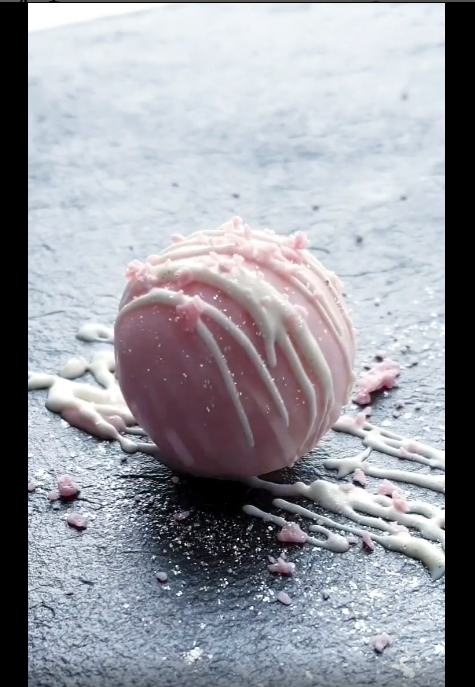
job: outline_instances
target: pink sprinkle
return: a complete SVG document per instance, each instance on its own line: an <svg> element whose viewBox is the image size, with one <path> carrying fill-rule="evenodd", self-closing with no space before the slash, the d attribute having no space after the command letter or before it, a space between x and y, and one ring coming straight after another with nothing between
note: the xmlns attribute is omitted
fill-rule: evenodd
<svg viewBox="0 0 475 687"><path fill-rule="evenodd" d="M130 263L126 272L126 279L129 281L134 281L139 280L143 273L145 265L139 261L135 260Z"/></svg>
<svg viewBox="0 0 475 687"><path fill-rule="evenodd" d="M344 483L346 484L339 485L339 488L343 493L348 494L352 493L355 489L354 485L349 483Z"/></svg>
<svg viewBox="0 0 475 687"><path fill-rule="evenodd" d="M358 484L363 487L365 487L368 483L368 478L366 474L360 469L356 469L353 478L354 483Z"/></svg>
<svg viewBox="0 0 475 687"><path fill-rule="evenodd" d="M184 235L176 234L172 236L172 243L175 244L183 242L185 239Z"/></svg>
<svg viewBox="0 0 475 687"><path fill-rule="evenodd" d="M74 481L70 475L65 474L59 477L57 483L59 493L62 498L67 499L72 499L78 496L80 492L80 488Z"/></svg>
<svg viewBox="0 0 475 687"><path fill-rule="evenodd" d="M298 524L293 522L288 522L277 535L278 540L283 543L296 544L305 544L308 539L308 535L304 532L302 530Z"/></svg>
<svg viewBox="0 0 475 687"><path fill-rule="evenodd" d="M371 403L371 394L382 389L392 389L396 385L396 381L401 373L401 366L390 359L387 359L382 362L377 364L366 374L358 381L358 393L355 401L362 406Z"/></svg>
<svg viewBox="0 0 475 687"><path fill-rule="evenodd" d="M183 322L186 331L191 332L195 331L203 313L206 309L206 305L202 299L198 296L194 296L193 298L188 299L186 303L177 306L176 310L180 318Z"/></svg>
<svg viewBox="0 0 475 687"><path fill-rule="evenodd" d="M391 646L392 641L389 635L384 633L376 637L375 637L372 643L374 649L377 653L382 654Z"/></svg>
<svg viewBox="0 0 475 687"><path fill-rule="evenodd" d="M252 238L252 232L251 227L247 224L245 225L244 226L244 233L245 237L247 240L251 240Z"/></svg>
<svg viewBox="0 0 475 687"><path fill-rule="evenodd" d="M60 494L56 491L52 491L47 494L47 498L50 502L54 502L59 500L60 498Z"/></svg>
<svg viewBox="0 0 475 687"><path fill-rule="evenodd" d="M156 576L158 582L164 584L168 582L168 576L166 572L158 572Z"/></svg>
<svg viewBox="0 0 475 687"><path fill-rule="evenodd" d="M362 536L363 542L363 549L369 552L374 552L375 548L375 546L374 542L370 533L366 531L364 531Z"/></svg>
<svg viewBox="0 0 475 687"><path fill-rule="evenodd" d="M86 518L82 515L77 513L72 513L67 516L67 521L68 525L75 529L80 530L85 530L87 527L87 522Z"/></svg>
<svg viewBox="0 0 475 687"><path fill-rule="evenodd" d="M308 238L305 233L301 232L297 232L290 240L288 245L296 250L304 250L308 248L310 242Z"/></svg>
<svg viewBox="0 0 475 687"><path fill-rule="evenodd" d="M394 493L398 491L398 487L394 484L387 480L384 480L382 484L379 489L379 494L385 496L392 497Z"/></svg>
<svg viewBox="0 0 475 687"><path fill-rule="evenodd" d="M413 454L420 454L420 452L423 447L417 442L413 440L411 440L404 443L404 448L409 452Z"/></svg>
<svg viewBox="0 0 475 687"><path fill-rule="evenodd" d="M184 269L179 272L176 278L176 284L178 289L181 290L185 288L194 281L193 272L189 269Z"/></svg>
<svg viewBox="0 0 475 687"><path fill-rule="evenodd" d="M402 491L396 490L393 494L392 498L393 500L394 507L397 512L404 513L409 513L409 505L407 497Z"/></svg>
<svg viewBox="0 0 475 687"><path fill-rule="evenodd" d="M391 533L392 534L396 535L409 533L409 529L406 527L395 523L393 524L392 524L390 529Z"/></svg>
<svg viewBox="0 0 475 687"><path fill-rule="evenodd" d="M277 601L286 606L288 606L292 605L292 601L288 594L284 592L280 592L277 596Z"/></svg>
<svg viewBox="0 0 475 687"><path fill-rule="evenodd" d="M294 563L288 562L281 557L279 557L276 562L268 566L269 571L274 574L278 574L288 576L293 576L296 571L296 567Z"/></svg>
<svg viewBox="0 0 475 687"><path fill-rule="evenodd" d="M173 476L171 479L172 483L176 485L180 482L180 480L178 476Z"/></svg>
<svg viewBox="0 0 475 687"><path fill-rule="evenodd" d="M176 513L174 516L175 521L180 522L182 522L189 518L191 514L189 511L183 511Z"/></svg>
<svg viewBox="0 0 475 687"><path fill-rule="evenodd" d="M238 230L239 229L241 228L243 224L243 220L241 217L237 216L235 217L234 217L232 221L234 229Z"/></svg>
<svg viewBox="0 0 475 687"><path fill-rule="evenodd" d="M32 481L28 483L28 493L33 493L35 492L37 488L37 484L33 481Z"/></svg>

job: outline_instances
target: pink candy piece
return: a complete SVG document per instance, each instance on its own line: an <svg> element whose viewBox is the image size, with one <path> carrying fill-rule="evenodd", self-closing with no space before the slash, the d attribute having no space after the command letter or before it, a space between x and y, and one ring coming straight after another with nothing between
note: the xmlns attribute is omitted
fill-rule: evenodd
<svg viewBox="0 0 475 687"><path fill-rule="evenodd" d="M391 638L388 634L384 633L374 638L372 643L375 651L380 654L384 653L384 651L390 647L392 642Z"/></svg>
<svg viewBox="0 0 475 687"><path fill-rule="evenodd" d="M296 571L296 567L294 563L289 562L285 560L281 557L279 557L276 562L268 566L269 571L274 574L278 574L286 576L293 576Z"/></svg>
<svg viewBox="0 0 475 687"><path fill-rule="evenodd" d="M363 542L363 548L367 551L372 553L375 549L375 544L370 533L366 531L364 531L362 536Z"/></svg>
<svg viewBox="0 0 475 687"><path fill-rule="evenodd" d="M35 492L37 488L37 484L34 482L32 481L28 483L28 493L33 493Z"/></svg>
<svg viewBox="0 0 475 687"><path fill-rule="evenodd" d="M361 469L357 469L354 473L353 478L353 482L363 487L365 487L368 483L368 478L366 474Z"/></svg>
<svg viewBox="0 0 475 687"><path fill-rule="evenodd" d="M283 605L288 606L292 605L292 601L288 594L284 592L279 592L277 596L277 601L281 603Z"/></svg>
<svg viewBox="0 0 475 687"><path fill-rule="evenodd" d="M283 543L294 544L305 544L308 539L308 535L302 530L298 524L293 522L289 522L277 535L278 540Z"/></svg>
<svg viewBox="0 0 475 687"><path fill-rule="evenodd" d="M74 482L73 478L69 475L66 474L59 477L57 483L58 491L61 497L65 499L72 499L78 496L80 492L80 487Z"/></svg>
<svg viewBox="0 0 475 687"><path fill-rule="evenodd" d="M72 513L67 516L67 522L69 526L80 531L87 529L87 522L86 518L82 515L77 513Z"/></svg>
<svg viewBox="0 0 475 687"><path fill-rule="evenodd" d="M160 255L149 258L143 267L134 263L128 274L129 283L124 294L115 328L117 374L124 397L134 417L160 449L160 460L177 472L224 479L244 479L286 468L313 449L339 418L351 394L355 353L354 330L342 300L340 283L305 248L309 244L304 234L281 238L272 232L250 231L238 217L214 232L200 232L171 246Z"/></svg>
<svg viewBox="0 0 475 687"><path fill-rule="evenodd" d="M401 373L401 368L400 364L390 359L387 359L382 362L377 364L366 374L361 377L358 383L358 391L356 401L361 406L366 405L371 403L371 394L382 389L392 389L396 384L396 382Z"/></svg>

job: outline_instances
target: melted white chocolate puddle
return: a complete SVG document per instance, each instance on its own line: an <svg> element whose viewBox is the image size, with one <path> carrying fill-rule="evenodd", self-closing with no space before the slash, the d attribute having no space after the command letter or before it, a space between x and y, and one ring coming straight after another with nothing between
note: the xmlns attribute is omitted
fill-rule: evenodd
<svg viewBox="0 0 475 687"><path fill-rule="evenodd" d="M268 491L276 497L272 504L278 509L311 520L310 532L322 535L324 539L308 536L308 543L338 553L346 553L350 548L350 541L339 533L346 532L419 561L427 567L435 581L445 575L445 510L421 501L408 501L402 510L391 497L372 493L347 483L340 485L320 479L309 485L299 482L292 484L276 484L256 477L248 482L250 486ZM72 358L63 367L58 375L28 373L28 390L47 390L46 407L74 426L100 439L118 441L124 451L130 454L141 452L158 456L158 448L150 443L136 442L124 435L145 436L126 405L115 376L114 351L99 351L88 361L82 357ZM344 415L333 429L362 439L366 450L354 457L327 460L324 464L325 469L335 471L340 479L360 471L366 476L419 487L445 495L445 475L406 471L398 468L379 468L367 462L373 450L393 458L419 464L432 470L445 471L445 452L419 442L413 441L366 423L361 428L352 417ZM87 324L76 335L81 341L113 343L113 330L100 324ZM355 524L343 524L285 499L303 497L324 510L343 517ZM244 512L283 528L289 524L284 518L249 505L244 507ZM87 373L91 374L99 386L76 381ZM385 534L370 533L368 528ZM409 530L416 531L419 536L414 536Z"/></svg>

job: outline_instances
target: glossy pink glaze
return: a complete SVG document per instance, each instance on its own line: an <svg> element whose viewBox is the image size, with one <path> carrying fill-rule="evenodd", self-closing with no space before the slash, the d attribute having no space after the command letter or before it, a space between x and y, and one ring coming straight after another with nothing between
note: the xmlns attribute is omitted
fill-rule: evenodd
<svg viewBox="0 0 475 687"><path fill-rule="evenodd" d="M215 478L241 479L264 474L289 466L312 449L337 420L351 393L355 352L353 327L342 303L340 281L317 262L318 268L309 266L314 259L305 249L309 242L303 234L283 239L270 232L253 232L237 218L216 232L203 232L186 239L177 236L169 250L142 263L133 262L127 273L129 283L125 292L115 330L117 374L124 397L136 419L161 450L163 462L177 471ZM331 394L295 337L291 339L303 369L316 393L316 413L311 413L308 397L287 356L277 341L275 367L270 364L265 340L255 320L257 312L273 312L274 300L284 297L288 311L283 324L290 332L305 327L318 345L331 374ZM245 346L210 314L210 307L219 310L244 334L268 371L288 414L288 425ZM202 334L201 323L211 332L226 362L253 439L251 446L222 373ZM232 292L208 283L203 274L229 279L230 289L240 288L258 309L252 314ZM155 289L174 295L174 303L146 299ZM294 278L312 290L306 293L295 286ZM271 294L261 298L260 284L269 287Z"/></svg>

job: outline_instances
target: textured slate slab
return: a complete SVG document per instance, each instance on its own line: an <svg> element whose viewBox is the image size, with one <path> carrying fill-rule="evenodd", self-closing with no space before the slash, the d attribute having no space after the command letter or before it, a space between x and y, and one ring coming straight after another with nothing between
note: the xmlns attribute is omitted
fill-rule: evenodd
<svg viewBox="0 0 475 687"><path fill-rule="evenodd" d="M90 317L112 323L127 262L165 246L171 234L213 226L238 212L255 225L269 224L281 231L308 230L315 252L344 277L360 334L361 364L383 349L409 362L400 390L376 403L376 420L438 443L444 434L444 6L440 3L331 4L303 3L197 3L30 36L29 68L29 368L53 372L71 353L88 349L73 338L79 324ZM297 579L287 582L272 579L266 571L267 555L280 552L273 530L240 514L243 502L266 503L259 495L231 485L184 481L175 487L167 470L142 457L122 465L119 447L103 445L67 427L45 410L42 394L29 395L29 474L44 484L29 500L29 684L48 687L236 685L271 686L410 685L432 687L444 683L444 583L432 584L421 566L380 550L370 557L358 551L339 557L308 548L289 554L299 567ZM71 471L85 487L79 509L93 516L89 529L80 535L66 529L67 506L53 512L45 497L58 473ZM356 440L334 435L294 474L309 480L323 473L321 459L359 450ZM367 642L383 630L393 636L393 645L383 657L376 657ZM272 593L284 589L295 601L290 609L271 602ZM397 399L407 402L408 418L392 419ZM174 523L173 514L184 507L193 513L186 522ZM154 577L158 571L168 571L171 584L161 588ZM411 353L399 353L410 338Z"/></svg>

